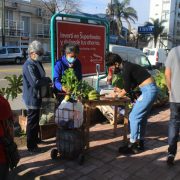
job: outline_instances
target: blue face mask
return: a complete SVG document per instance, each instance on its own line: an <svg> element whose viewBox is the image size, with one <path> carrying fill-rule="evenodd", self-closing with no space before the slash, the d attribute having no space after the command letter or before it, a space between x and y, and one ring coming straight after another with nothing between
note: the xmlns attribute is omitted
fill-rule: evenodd
<svg viewBox="0 0 180 180"><path fill-rule="evenodd" d="M75 58L73 57L66 57L67 61L71 64L75 61Z"/></svg>

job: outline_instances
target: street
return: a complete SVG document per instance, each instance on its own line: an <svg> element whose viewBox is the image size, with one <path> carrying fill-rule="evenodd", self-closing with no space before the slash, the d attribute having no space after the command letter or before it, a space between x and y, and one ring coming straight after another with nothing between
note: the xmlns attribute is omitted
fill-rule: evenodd
<svg viewBox="0 0 180 180"><path fill-rule="evenodd" d="M12 76L14 74L18 76L18 75L22 74L22 66L24 65L8 64L0 64L0 88L5 87L7 87L7 81L3 78L7 76ZM51 77L51 63L43 63L43 67L44 67L46 72L46 76Z"/></svg>

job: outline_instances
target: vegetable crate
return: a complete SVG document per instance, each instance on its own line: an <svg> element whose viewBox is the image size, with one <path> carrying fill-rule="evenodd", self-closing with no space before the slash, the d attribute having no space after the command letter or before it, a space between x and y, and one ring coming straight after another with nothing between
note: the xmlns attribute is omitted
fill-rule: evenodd
<svg viewBox="0 0 180 180"><path fill-rule="evenodd" d="M77 159L79 165L82 165L84 161L85 143L85 131L83 119L83 111L79 111L75 108L66 108L60 109L64 106L63 105L57 109L55 115L55 122L57 123L56 140L57 149L53 149L51 152L51 157L52 159L56 159L58 155L58 154L63 157L67 159ZM72 106L77 105L76 103L71 103Z"/></svg>

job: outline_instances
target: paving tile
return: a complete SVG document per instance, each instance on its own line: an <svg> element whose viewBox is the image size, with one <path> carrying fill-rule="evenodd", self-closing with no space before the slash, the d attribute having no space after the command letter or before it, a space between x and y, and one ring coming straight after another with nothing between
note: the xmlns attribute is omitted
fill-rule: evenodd
<svg viewBox="0 0 180 180"><path fill-rule="evenodd" d="M55 147L55 138L45 141L45 143L39 146L45 149L45 153L34 155L29 155L25 147L20 148L21 160L16 169L11 174L11 180L22 179L29 180L33 179L50 180L58 179L67 180L74 180L78 179L83 180L133 180L160 180L158 179L167 180L180 180L180 148L178 150L175 160L175 165L172 167L167 166L166 162L167 150L168 146L167 141L167 135L169 115L169 108L157 108L153 110L148 122L147 129L146 144L145 142L146 150L138 155L126 156L118 153L118 147L122 144L123 136L123 130L121 125L118 125L117 134L115 137L112 130L113 126L109 124L101 125L103 124L97 124L90 129L90 148L85 155L85 161L83 165L79 166L76 160L72 161L64 159L51 160L50 155L51 149ZM180 147L180 143L177 145Z"/></svg>

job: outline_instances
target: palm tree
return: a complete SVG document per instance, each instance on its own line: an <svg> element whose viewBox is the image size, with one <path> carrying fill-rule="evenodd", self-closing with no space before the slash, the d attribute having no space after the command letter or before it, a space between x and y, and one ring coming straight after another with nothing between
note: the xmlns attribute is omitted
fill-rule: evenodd
<svg viewBox="0 0 180 180"><path fill-rule="evenodd" d="M110 25L113 25L110 28L116 27L117 25L118 30L118 34L121 35L122 31L123 24L122 22L123 18L128 24L128 28L131 33L131 26L130 22L132 21L134 24L136 19L137 20L138 20L137 13L135 9L131 7L129 7L130 3L130 0L124 0L121 2L118 1L120 0L111 0L111 3L108 4L108 7L107 12L110 17Z"/></svg>
<svg viewBox="0 0 180 180"><path fill-rule="evenodd" d="M148 26L154 26L154 31L152 35L149 39L149 41L152 41L153 39L154 43L154 47L156 48L157 43L158 39L163 32L165 27L163 25L164 22L165 24L166 20L164 20L160 21L159 19L155 19L151 18L151 22L147 22L146 21L145 26L147 25Z"/></svg>

